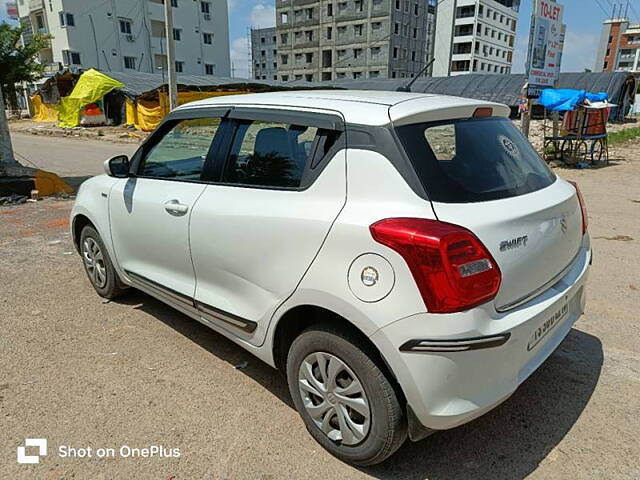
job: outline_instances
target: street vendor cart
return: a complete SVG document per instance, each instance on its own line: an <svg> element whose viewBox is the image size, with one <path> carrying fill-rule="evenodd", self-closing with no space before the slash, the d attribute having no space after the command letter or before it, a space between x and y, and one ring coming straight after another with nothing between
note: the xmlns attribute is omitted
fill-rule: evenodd
<svg viewBox="0 0 640 480"><path fill-rule="evenodd" d="M583 90L557 89L544 89L538 101L545 109L543 125L544 139L544 157L547 162L554 160L560 160L568 165L602 165L608 163L607 123L610 110L615 105L608 103L606 93L593 94ZM548 111L552 111L553 125L548 125ZM558 120L562 113L562 121Z"/></svg>

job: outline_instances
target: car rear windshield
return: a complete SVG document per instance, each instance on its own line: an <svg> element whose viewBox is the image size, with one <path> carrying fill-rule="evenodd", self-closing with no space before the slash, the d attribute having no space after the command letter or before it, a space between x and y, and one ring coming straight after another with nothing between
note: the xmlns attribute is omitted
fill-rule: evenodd
<svg viewBox="0 0 640 480"><path fill-rule="evenodd" d="M508 198L536 191L551 185L556 178L528 141L509 119L501 117L490 117L453 120L442 122L412 124L395 128L401 141L431 200L449 203L469 203Z"/></svg>

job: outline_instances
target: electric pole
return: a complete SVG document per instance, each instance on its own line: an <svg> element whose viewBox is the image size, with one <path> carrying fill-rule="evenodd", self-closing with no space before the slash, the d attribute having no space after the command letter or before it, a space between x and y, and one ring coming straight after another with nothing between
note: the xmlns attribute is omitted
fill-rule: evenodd
<svg viewBox="0 0 640 480"><path fill-rule="evenodd" d="M168 91L170 110L177 108L177 84L176 75L175 52L175 48L172 15L172 0L164 0L165 24L165 29L167 44L167 60L168 82Z"/></svg>
<svg viewBox="0 0 640 480"><path fill-rule="evenodd" d="M16 166L18 165L14 158L10 135L7 118L6 119L5 107L2 94L2 90L0 86L0 168L3 166Z"/></svg>

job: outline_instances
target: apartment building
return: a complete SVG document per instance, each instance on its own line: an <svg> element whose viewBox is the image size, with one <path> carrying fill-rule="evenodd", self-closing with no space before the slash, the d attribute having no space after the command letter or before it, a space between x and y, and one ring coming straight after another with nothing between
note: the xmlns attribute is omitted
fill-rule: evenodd
<svg viewBox="0 0 640 480"><path fill-rule="evenodd" d="M269 27L271 28L251 29L251 67L252 73L251 77L257 80L277 80L277 40L275 27Z"/></svg>
<svg viewBox="0 0 640 480"><path fill-rule="evenodd" d="M334 79L387 78L404 78L416 76L424 66L432 46L431 36L433 29L435 1L417 0L276 0L277 74L279 80L329 81Z"/></svg>
<svg viewBox="0 0 640 480"><path fill-rule="evenodd" d="M604 21L596 58L595 71L600 72L628 71L635 72L640 72L640 24L631 24L628 18L612 18Z"/></svg>
<svg viewBox="0 0 640 480"><path fill-rule="evenodd" d="M161 0L17 0L21 23L27 27L26 37L35 33L49 33L52 37L48 47L40 52L40 61L52 72L62 68L79 69L97 68L104 71L160 73L167 68L166 44L164 22L164 6ZM176 69L179 74L230 76L230 65L227 0L170 0L173 8L173 36L176 48Z"/></svg>
<svg viewBox="0 0 640 480"><path fill-rule="evenodd" d="M475 73L507 74L511 72L520 0L439 0L438 6L435 41L434 45L435 57L433 76L444 76Z"/></svg>

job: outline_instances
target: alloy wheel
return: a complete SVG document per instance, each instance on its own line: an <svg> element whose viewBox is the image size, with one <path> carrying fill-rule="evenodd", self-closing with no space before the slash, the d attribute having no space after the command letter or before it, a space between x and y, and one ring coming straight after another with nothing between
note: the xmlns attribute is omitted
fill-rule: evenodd
<svg viewBox="0 0 640 480"><path fill-rule="evenodd" d="M346 445L356 445L365 439L370 428L371 416L370 405L362 384L347 364L335 356L324 352L315 352L308 355L302 362L299 369L298 382L299 390L306 410L318 428L326 434L332 441Z"/></svg>
<svg viewBox="0 0 640 480"><path fill-rule="evenodd" d="M104 260L104 256L98 243L93 238L89 237L83 241L83 259L90 279L96 288L104 288L107 282L107 277L106 268Z"/></svg>

